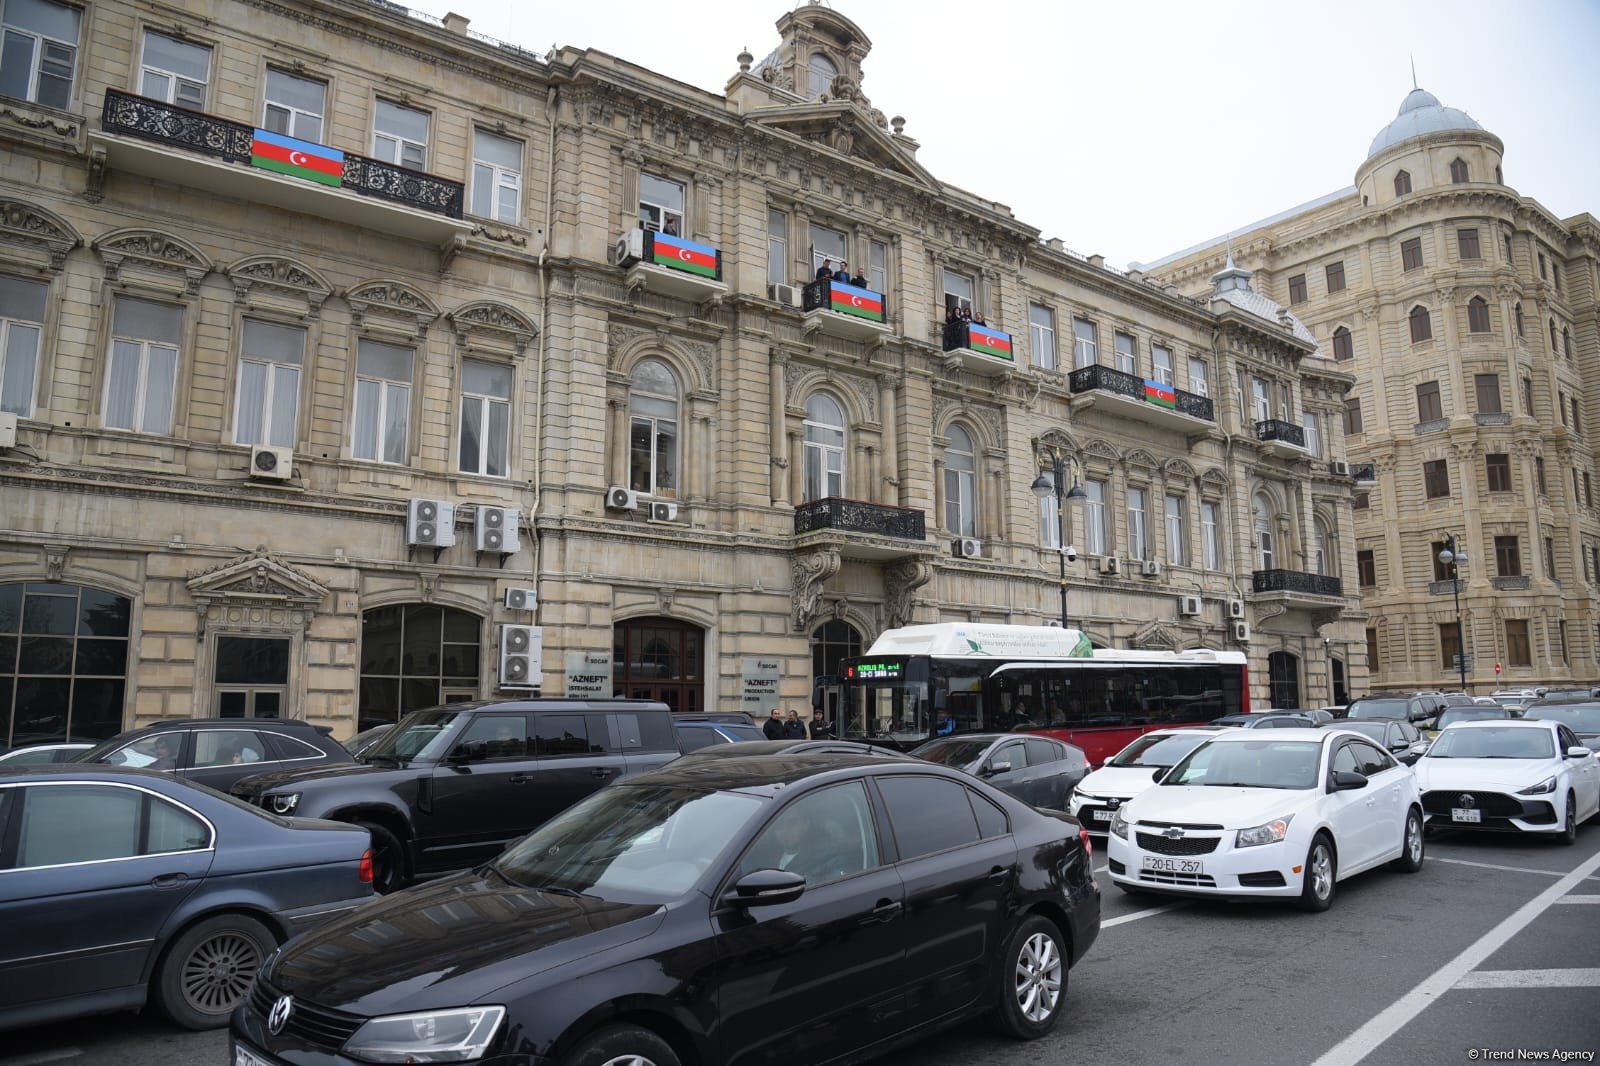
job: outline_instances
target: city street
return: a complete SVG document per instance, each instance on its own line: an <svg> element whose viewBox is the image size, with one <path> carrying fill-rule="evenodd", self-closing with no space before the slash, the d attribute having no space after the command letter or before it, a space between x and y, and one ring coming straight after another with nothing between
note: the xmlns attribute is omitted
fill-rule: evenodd
<svg viewBox="0 0 1600 1066"><path fill-rule="evenodd" d="M1331 912L1305 915L1285 905L1130 899L1106 881L1103 930L1091 953L1071 975L1068 1012L1053 1036L1034 1044L1010 1043L974 1023L881 1060L893 1066L953 1066L969 1064L1182 1062L1239 1066L1351 1066L1356 1063L1429 1066L1518 1059L1521 1050L1538 1052L1543 1060L1594 1061L1600 1039L1600 821L1590 820L1571 849L1519 838L1447 835L1429 840L1427 864L1417 876L1375 871L1341 884ZM58 1062L128 1066L225 1066L226 1033L183 1034L158 1019L117 1015L10 1033L0 1043L0 1066L30 1066Z"/></svg>

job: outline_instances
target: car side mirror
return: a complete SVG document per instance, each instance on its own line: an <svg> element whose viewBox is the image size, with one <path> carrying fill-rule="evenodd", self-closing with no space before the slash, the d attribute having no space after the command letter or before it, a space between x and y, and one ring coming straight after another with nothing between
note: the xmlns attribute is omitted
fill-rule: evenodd
<svg viewBox="0 0 1600 1066"><path fill-rule="evenodd" d="M982 776L994 776L1009 772L1012 768L1011 763L1007 760L1001 760L989 764L982 770Z"/></svg>
<svg viewBox="0 0 1600 1066"><path fill-rule="evenodd" d="M1169 767L1157 767L1152 774L1152 779L1157 783L1161 782L1171 768Z"/></svg>
<svg viewBox="0 0 1600 1066"><path fill-rule="evenodd" d="M1331 791L1359 790L1368 786L1368 777L1358 772L1334 770L1331 774Z"/></svg>
<svg viewBox="0 0 1600 1066"><path fill-rule="evenodd" d="M453 765L460 765L485 760L488 756L488 746L486 741L475 741L457 745L449 754L447 762Z"/></svg>
<svg viewBox="0 0 1600 1066"><path fill-rule="evenodd" d="M1566 750L1566 757L1570 759L1586 758L1596 754L1584 745L1571 745Z"/></svg>
<svg viewBox="0 0 1600 1066"><path fill-rule="evenodd" d="M760 869L752 872L739 879L723 899L724 904L741 907L765 906L792 902L801 896L806 886L805 878L799 873L774 869Z"/></svg>

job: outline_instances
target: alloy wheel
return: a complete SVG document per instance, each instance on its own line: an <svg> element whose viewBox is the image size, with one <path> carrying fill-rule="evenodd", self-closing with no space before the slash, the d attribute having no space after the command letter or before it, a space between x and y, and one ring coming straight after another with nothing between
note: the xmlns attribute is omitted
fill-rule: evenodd
<svg viewBox="0 0 1600 1066"><path fill-rule="evenodd" d="M1028 938L1018 955L1016 970L1015 994L1020 1012L1029 1022L1038 1023L1048 1020L1060 1004L1062 960L1056 941L1045 932L1037 932Z"/></svg>
<svg viewBox="0 0 1600 1066"><path fill-rule="evenodd" d="M1408 816L1407 824L1406 847L1407 856L1413 865L1421 864L1423 851L1423 834L1420 816L1413 813Z"/></svg>
<svg viewBox="0 0 1600 1066"><path fill-rule="evenodd" d="M200 943L184 962L181 974L181 984L185 1000L196 1010L211 1014L226 1013L243 1001L262 958L259 948L250 938L228 931Z"/></svg>
<svg viewBox="0 0 1600 1066"><path fill-rule="evenodd" d="M1333 881L1332 859L1327 845L1319 843L1314 849L1307 873L1312 878L1312 891L1318 900L1327 900L1331 894Z"/></svg>

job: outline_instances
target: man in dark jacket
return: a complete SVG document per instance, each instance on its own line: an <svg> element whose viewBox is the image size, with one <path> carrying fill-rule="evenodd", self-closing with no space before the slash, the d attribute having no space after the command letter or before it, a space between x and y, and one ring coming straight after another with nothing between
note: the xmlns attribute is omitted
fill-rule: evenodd
<svg viewBox="0 0 1600 1066"><path fill-rule="evenodd" d="M784 739L785 729L781 711L775 707L771 712L770 717L763 724L763 732L767 739L772 740Z"/></svg>
<svg viewBox="0 0 1600 1066"><path fill-rule="evenodd" d="M824 717L822 708L814 708L811 719L808 724L810 737L814 739L831 738L833 734L829 724Z"/></svg>

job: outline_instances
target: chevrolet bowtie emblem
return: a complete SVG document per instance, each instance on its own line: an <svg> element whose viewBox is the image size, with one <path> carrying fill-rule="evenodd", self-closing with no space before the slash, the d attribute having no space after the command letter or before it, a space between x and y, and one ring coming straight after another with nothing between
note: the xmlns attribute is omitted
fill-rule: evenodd
<svg viewBox="0 0 1600 1066"><path fill-rule="evenodd" d="M1184 837L1184 832L1181 828L1175 827L1170 827L1162 831L1162 835L1166 838L1176 840Z"/></svg>

